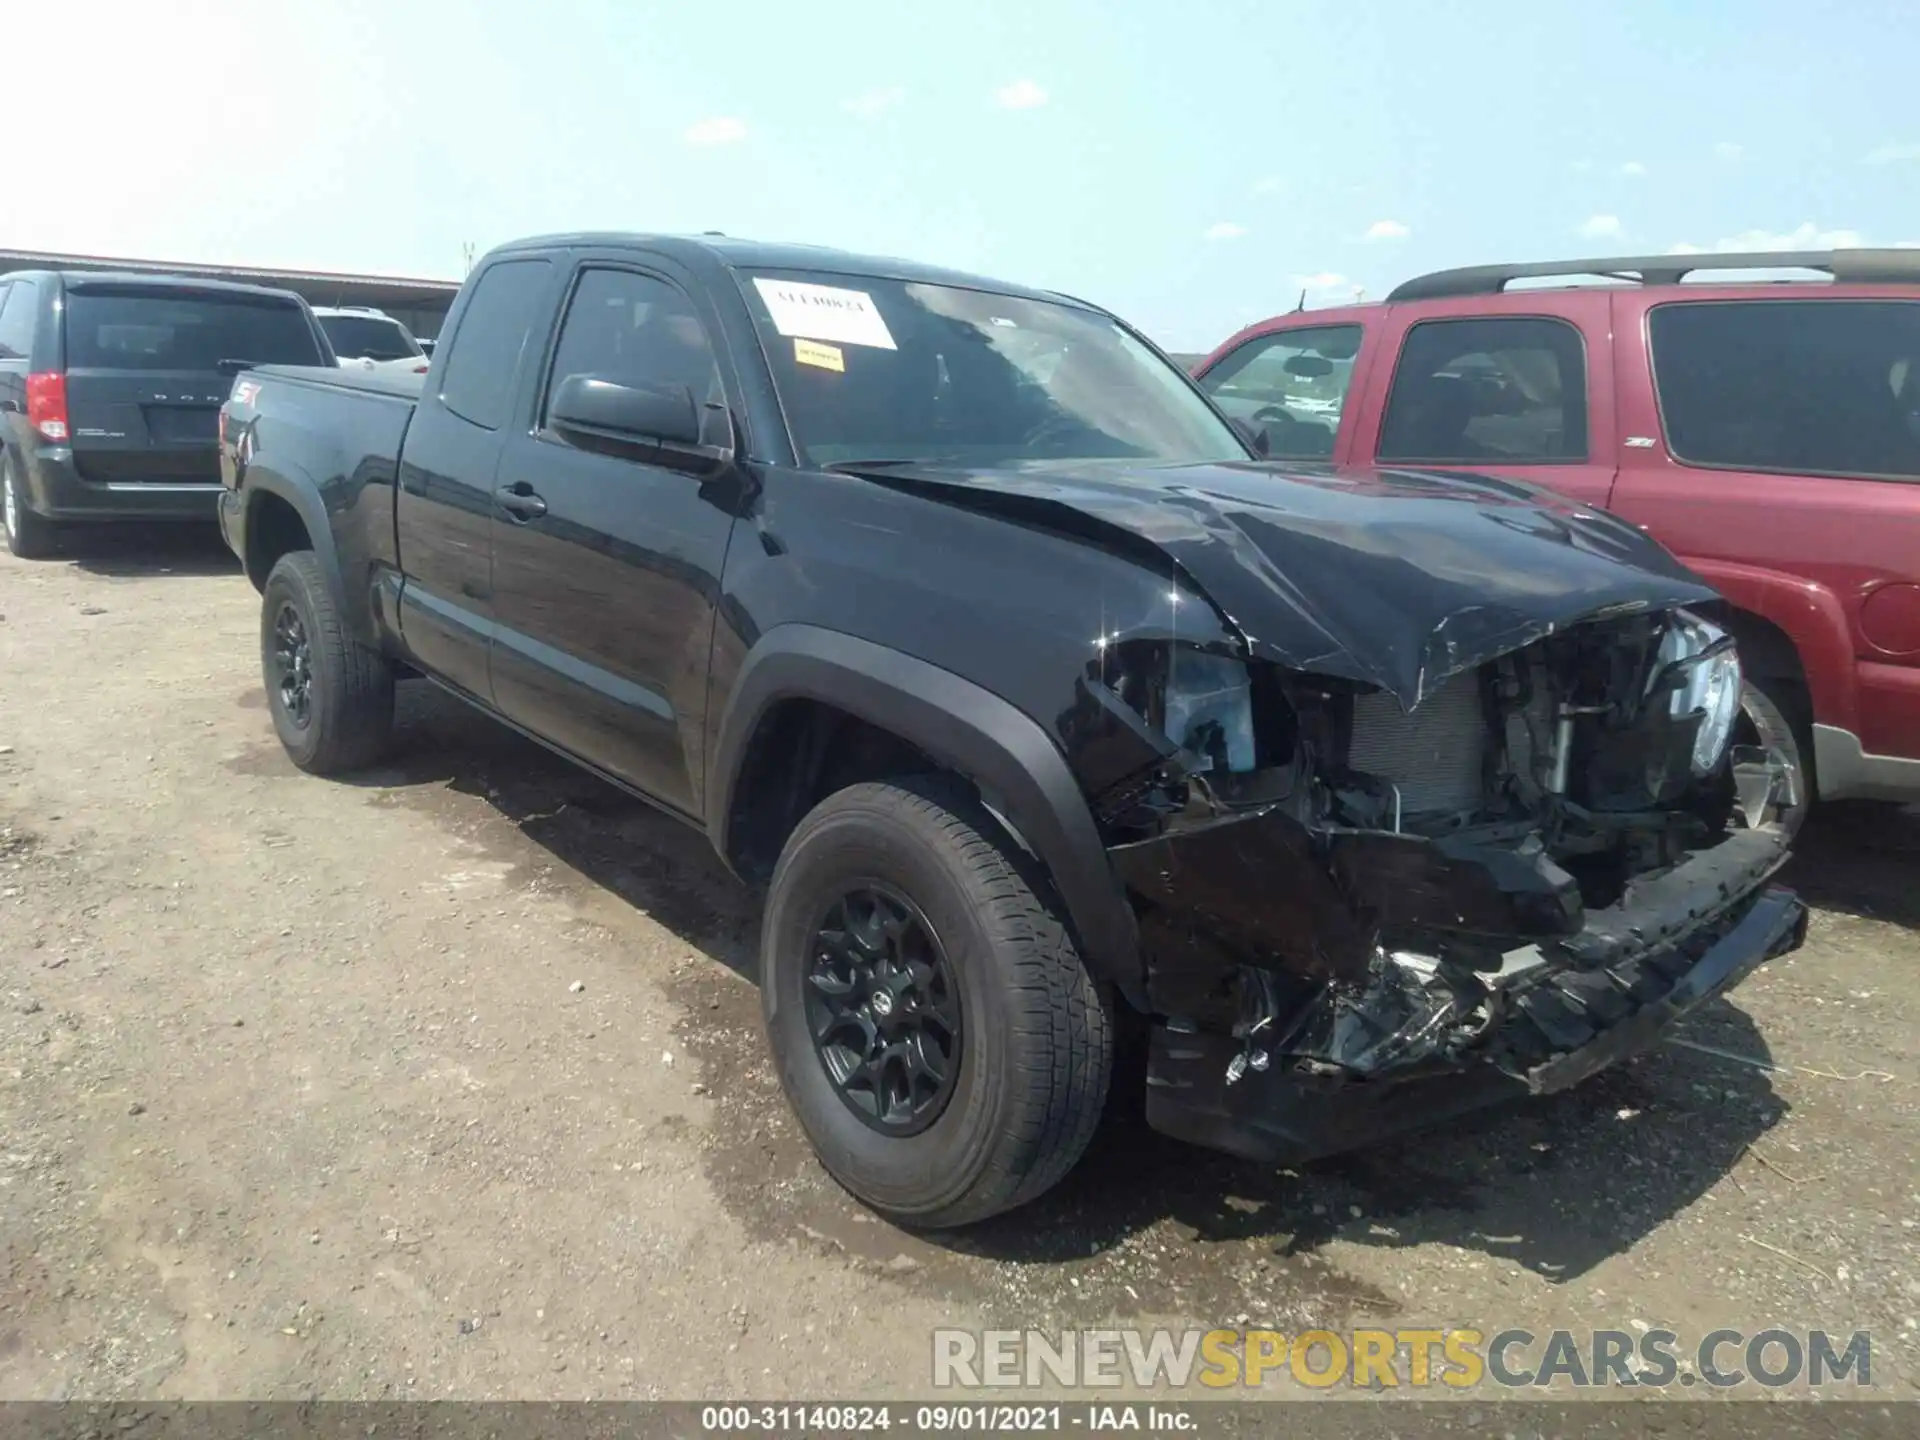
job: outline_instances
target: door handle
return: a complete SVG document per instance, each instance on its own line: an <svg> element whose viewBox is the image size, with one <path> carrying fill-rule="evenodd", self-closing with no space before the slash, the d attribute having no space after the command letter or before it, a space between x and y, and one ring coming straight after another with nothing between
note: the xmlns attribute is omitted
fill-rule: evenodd
<svg viewBox="0 0 1920 1440"><path fill-rule="evenodd" d="M518 520L525 521L540 517L546 513L548 508L545 500L534 492L530 484L523 481L495 489L494 496L497 504Z"/></svg>

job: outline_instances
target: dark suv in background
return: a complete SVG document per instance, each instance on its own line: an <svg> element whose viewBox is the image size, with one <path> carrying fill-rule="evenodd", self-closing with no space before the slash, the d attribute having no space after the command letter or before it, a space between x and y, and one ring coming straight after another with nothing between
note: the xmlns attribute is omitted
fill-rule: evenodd
<svg viewBox="0 0 1920 1440"><path fill-rule="evenodd" d="M293 292L193 279L85 272L27 272L0 275L0 530L13 554L31 558L49 553L59 524L87 521L214 521L219 486L217 415L237 371L258 364L331 365L333 353L305 301Z"/></svg>

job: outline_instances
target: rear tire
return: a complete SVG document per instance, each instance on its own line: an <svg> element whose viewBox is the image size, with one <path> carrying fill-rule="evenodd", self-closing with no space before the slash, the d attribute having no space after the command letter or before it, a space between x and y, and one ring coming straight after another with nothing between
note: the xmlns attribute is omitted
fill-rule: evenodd
<svg viewBox="0 0 1920 1440"><path fill-rule="evenodd" d="M768 895L761 945L763 1015L786 1096L825 1167L854 1196L893 1221L922 1229L962 1226L1023 1205L1056 1184L1081 1157L1101 1119L1112 1066L1113 1024L1108 993L1089 976L1039 873L965 788L938 776L850 786L822 801L801 821L781 853ZM930 1057L939 1085L914 1068L915 1055Z"/></svg>
<svg viewBox="0 0 1920 1440"><path fill-rule="evenodd" d="M376 763L390 747L394 708L394 669L383 655L351 639L316 554L298 550L282 557L274 566L263 589L261 639L263 677L275 729L290 758L301 770L318 775L344 774Z"/></svg>
<svg viewBox="0 0 1920 1440"><path fill-rule="evenodd" d="M53 523L28 508L24 489L12 457L0 457L0 532L4 533L9 552L20 559L45 559L54 552L56 531Z"/></svg>

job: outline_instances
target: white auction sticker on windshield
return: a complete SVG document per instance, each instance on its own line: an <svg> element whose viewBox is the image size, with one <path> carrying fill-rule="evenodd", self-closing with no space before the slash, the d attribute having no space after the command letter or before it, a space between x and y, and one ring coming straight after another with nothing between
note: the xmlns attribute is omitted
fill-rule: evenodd
<svg viewBox="0 0 1920 1440"><path fill-rule="evenodd" d="M897 348L883 318L867 292L808 283L755 277L754 281L777 331L783 336L893 350Z"/></svg>

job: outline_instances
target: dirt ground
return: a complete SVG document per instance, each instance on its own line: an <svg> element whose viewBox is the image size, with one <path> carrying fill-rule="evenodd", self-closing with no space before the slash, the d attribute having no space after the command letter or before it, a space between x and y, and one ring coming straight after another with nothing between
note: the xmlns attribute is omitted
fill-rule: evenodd
<svg viewBox="0 0 1920 1440"><path fill-rule="evenodd" d="M932 1327L1126 1324L1667 1327L1693 1339L1716 1327L1871 1329L1880 1393L1914 1396L1920 1307L1920 816L1873 810L1822 817L1793 872L1817 907L1809 943L1688 1023L1685 1040L1564 1096L1296 1174L1260 1171L1117 1124L1066 1186L1034 1207L959 1237L927 1242L871 1219L823 1177L786 1114L764 1056L751 977L756 907L695 836L420 684L403 687L404 752L391 767L351 784L298 776L273 741L257 674L255 596L214 541L104 536L57 562L0 564L0 1398L899 1397L930 1392Z"/></svg>

